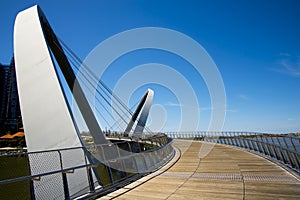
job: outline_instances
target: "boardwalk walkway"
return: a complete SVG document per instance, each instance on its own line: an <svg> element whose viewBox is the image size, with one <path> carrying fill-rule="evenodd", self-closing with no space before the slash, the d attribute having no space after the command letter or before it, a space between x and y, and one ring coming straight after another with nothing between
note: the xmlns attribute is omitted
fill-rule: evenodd
<svg viewBox="0 0 300 200"><path fill-rule="evenodd" d="M175 140L174 144L181 152L177 151L177 158L174 165L166 167L147 177L145 177L121 189L101 198L102 199L109 199L113 198L120 199L179 199L280 199L300 199L300 180L295 177L279 166L266 159L240 149L223 145L214 145L207 143L179 140Z"/></svg>

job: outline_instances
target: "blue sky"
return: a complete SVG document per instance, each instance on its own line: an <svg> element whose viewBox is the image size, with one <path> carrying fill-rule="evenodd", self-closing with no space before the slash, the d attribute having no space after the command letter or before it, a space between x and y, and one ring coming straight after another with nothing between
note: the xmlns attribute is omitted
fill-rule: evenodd
<svg viewBox="0 0 300 200"><path fill-rule="evenodd" d="M216 64L222 77L226 92L227 101L226 118L223 130L236 130L283 133L300 131L300 28L299 24L300 14L300 1L294 0L275 1L267 0L241 1L237 0L217 1L144 1L122 0L114 1L57 1L1 0L0 5L0 63L5 64L9 63L13 53L13 26L15 17L18 12L35 4L39 4L44 12L56 34L83 60L99 43L116 34L129 29L144 27L161 27L176 30L192 38L204 47ZM201 115L201 124L198 129L206 129L210 118L210 108L209 95L202 80L191 69L178 67L188 65L178 57L167 53L151 50L132 55L123 56L113 64L110 70L115 76L108 76L103 80L112 86L122 74L122 70L117 70L118 66L122 65L125 72L137 65L153 62L164 63L177 69L189 80L201 101L200 105ZM156 90L154 103L163 105L168 113L168 120L163 130L174 130L179 119L175 117L178 103L174 97L157 85L150 86ZM131 106L144 93L147 86L143 86L136 91L130 101Z"/></svg>

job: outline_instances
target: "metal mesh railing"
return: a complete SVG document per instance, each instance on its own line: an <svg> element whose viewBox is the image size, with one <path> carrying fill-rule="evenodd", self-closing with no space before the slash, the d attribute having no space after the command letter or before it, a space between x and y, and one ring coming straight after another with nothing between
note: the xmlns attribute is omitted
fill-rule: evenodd
<svg viewBox="0 0 300 200"><path fill-rule="evenodd" d="M284 145L277 142L280 141L284 141L289 140L291 139L287 137L283 137L265 136L261 135L257 137L239 137L241 136L235 137L219 138L218 143L233 145L257 152L266 156L274 160L280 161L282 163L287 165L295 170L299 172L300 170L300 158L299 154L295 148L294 150L292 146ZM268 139L265 137L269 137ZM270 141L267 140L269 139Z"/></svg>
<svg viewBox="0 0 300 200"><path fill-rule="evenodd" d="M173 157L175 152L171 144L171 140L164 135L158 137L148 138L141 141L120 141L105 145L82 147L38 152L24 153L16 153L8 155L0 155L0 199L72 199L80 197L85 198L97 195L101 195L124 185L130 181L145 175L161 167Z"/></svg>

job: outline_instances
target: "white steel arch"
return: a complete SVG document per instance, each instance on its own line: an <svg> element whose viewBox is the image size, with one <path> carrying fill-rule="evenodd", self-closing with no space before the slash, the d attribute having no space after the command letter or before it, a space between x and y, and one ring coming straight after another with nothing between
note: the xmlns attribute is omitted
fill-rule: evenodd
<svg viewBox="0 0 300 200"><path fill-rule="evenodd" d="M149 88L143 96L134 113L133 114L131 119L127 126L125 131L125 135L136 136L138 137L142 134L147 120L151 106L154 94L154 91L150 89ZM140 116L138 120L138 122L134 131L133 134L130 134L130 132L139 114L141 115ZM142 113L140 114L140 113L142 109Z"/></svg>
<svg viewBox="0 0 300 200"><path fill-rule="evenodd" d="M38 6L34 6L19 13L16 18L14 28L14 54L17 82L23 123L26 137L25 136L28 152L68 148L75 147L83 147L71 110L69 108L66 98L54 66L53 58L50 51L51 50L61 68L69 63L59 47L55 46L51 43L58 41L44 15ZM50 170L58 170L73 166L84 165L86 157L83 151L78 151L77 153L73 153L61 164L58 159L64 155L50 154L51 153L29 155L31 171L31 175L34 175L46 172ZM62 182L62 174L43 178L39 181L34 181L34 191L36 199L64 199L64 192L61 188ZM70 195L77 194L89 187L87 171L84 169L75 171L72 175L68 175L68 184ZM100 129L96 124L93 128L94 133L97 132L94 139L100 143L105 143L106 141ZM70 73L67 77L64 73L65 78L71 83L74 79ZM84 96L79 96L79 100L78 104L85 101ZM83 109L87 109L88 104L83 104ZM49 194L54 195L49 198ZM50 163L43 165L41 163ZM45 186L47 190L45 193Z"/></svg>
<svg viewBox="0 0 300 200"><path fill-rule="evenodd" d="M34 6L19 13L16 18L14 29L14 54L17 82L23 123L26 136L26 142L29 152L40 151L44 151L77 147L84 147L79 135L72 111L69 106L56 70L53 58L56 59L59 66L69 87L73 89L76 78L54 32L50 26L45 16L38 6ZM68 156L67 160L62 163L54 163L53 155L43 155L39 157L29 155L29 159L31 168L31 175L39 174L51 170L60 170L73 166L84 165L87 159L82 151ZM92 110L79 84L74 86L76 90L73 94L79 108L96 144L101 144L108 143L101 130ZM35 199L49 199L49 194L53 194L52 199L64 199L64 191L61 191L62 179L61 174L54 177L44 178L39 181L34 182ZM76 170L72 175L68 175L68 188L71 195L81 193L89 187L88 178L86 169ZM148 89L141 102L141 107L136 111L138 115L143 107L141 114L134 132L136 136L142 133L144 129L151 105L154 93L152 90ZM51 169L47 169L48 165L40 165L40 163L51 163ZM93 173L96 183L96 187L100 183ZM47 186L47 193L44 191ZM59 157L64 155L55 155Z"/></svg>

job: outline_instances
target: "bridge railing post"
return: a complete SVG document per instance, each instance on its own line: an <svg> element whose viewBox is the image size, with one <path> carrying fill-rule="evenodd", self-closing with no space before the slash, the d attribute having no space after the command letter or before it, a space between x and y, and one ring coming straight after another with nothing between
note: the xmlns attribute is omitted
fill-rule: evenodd
<svg viewBox="0 0 300 200"><path fill-rule="evenodd" d="M264 152L262 144L257 135L256 140L259 148L259 152L263 154L264 154Z"/></svg>
<svg viewBox="0 0 300 200"><path fill-rule="evenodd" d="M270 150L269 150L272 158L276 158L275 152L274 151L273 144L272 143L268 143L269 147Z"/></svg>
<svg viewBox="0 0 300 200"><path fill-rule="evenodd" d="M297 151L297 149L293 141L293 139L294 138L290 137L291 143L294 149L293 149L296 153ZM300 138L299 139L300 141Z"/></svg>
<svg viewBox="0 0 300 200"><path fill-rule="evenodd" d="M245 135L243 136L244 148L249 149L249 145L246 137L248 136Z"/></svg>
<svg viewBox="0 0 300 200"><path fill-rule="evenodd" d="M86 167L88 180L89 184L89 189L91 193L95 192L95 188L93 178L92 171L92 167ZM85 165L89 164L88 163L87 161L88 153L88 152L86 148L82 148L83 154L84 152L84 157Z"/></svg>
<svg viewBox="0 0 300 200"><path fill-rule="evenodd" d="M295 161L295 162L297 166L298 171L300 171L300 158L298 153L294 153Z"/></svg>
<svg viewBox="0 0 300 200"><path fill-rule="evenodd" d="M63 188L64 190L65 199L68 200L70 199L70 195L68 185L67 177L66 172L63 171L63 162L61 152L60 150L57 151L59 156L60 167L62 171L61 173L62 173Z"/></svg>
<svg viewBox="0 0 300 200"><path fill-rule="evenodd" d="M237 144L240 148L242 146L241 143L239 134L236 132L234 132L237 143Z"/></svg>
<svg viewBox="0 0 300 200"><path fill-rule="evenodd" d="M230 137L229 132L226 132L226 140L228 145L232 145L232 141Z"/></svg>
<svg viewBox="0 0 300 200"><path fill-rule="evenodd" d="M278 144L278 149L280 153L282 160L284 163L287 163L286 159L286 155L284 153L282 149L282 143L280 141L279 137L276 137L277 141L279 145Z"/></svg>
<svg viewBox="0 0 300 200"><path fill-rule="evenodd" d="M251 141L251 137L252 137L250 133L248 133L247 138L247 142L249 146L249 149L252 150L254 149Z"/></svg>
<svg viewBox="0 0 300 200"><path fill-rule="evenodd" d="M260 142L262 147L263 153L263 154L267 155L266 150L265 144L262 138L264 137L261 135L260 136Z"/></svg>
<svg viewBox="0 0 300 200"><path fill-rule="evenodd" d="M258 151L257 143L255 139L256 135L255 132L254 135L253 133L249 139L250 140L254 151Z"/></svg>
<svg viewBox="0 0 300 200"><path fill-rule="evenodd" d="M268 143L268 139L267 141L266 139L265 144L267 148L267 156L272 157L272 156L270 148L270 144Z"/></svg>
<svg viewBox="0 0 300 200"><path fill-rule="evenodd" d="M227 132L227 133L229 144L234 146L234 143L230 132Z"/></svg>
<svg viewBox="0 0 300 200"><path fill-rule="evenodd" d="M231 145L230 144L228 134L228 132L225 132L224 134L225 144Z"/></svg>
<svg viewBox="0 0 300 200"><path fill-rule="evenodd" d="M251 135L250 139L249 137L249 142L251 143L251 147L254 152L255 150L255 145L253 140L253 136Z"/></svg>
<svg viewBox="0 0 300 200"><path fill-rule="evenodd" d="M233 138L230 132L228 132L229 140L231 145L235 146Z"/></svg>
<svg viewBox="0 0 300 200"><path fill-rule="evenodd" d="M256 144L254 140L253 141L253 137L252 135L250 139L249 137L250 144L251 142L252 149L253 151L257 151L256 148Z"/></svg>
<svg viewBox="0 0 300 200"><path fill-rule="evenodd" d="M249 133L245 132L243 137L245 144L246 149L250 149L250 145L248 139L248 134Z"/></svg>
<svg viewBox="0 0 300 200"><path fill-rule="evenodd" d="M101 153L102 151L103 160L104 161L102 161L105 166L105 167L107 170L111 184L114 184L114 180L111 169L109 162L110 161L105 161L107 160L103 146L104 145L100 145Z"/></svg>
<svg viewBox="0 0 300 200"><path fill-rule="evenodd" d="M276 145L273 139L273 137L271 137L272 144L274 153L275 154L275 158L278 160L280 160L280 158L277 151Z"/></svg>
<svg viewBox="0 0 300 200"><path fill-rule="evenodd" d="M246 136L244 135L246 134L241 132L239 135L240 140L243 148L247 149L247 147L245 139Z"/></svg>
<svg viewBox="0 0 300 200"><path fill-rule="evenodd" d="M294 156L294 152L288 151L289 156L291 164L290 164L293 168L297 168L298 167Z"/></svg>
<svg viewBox="0 0 300 200"><path fill-rule="evenodd" d="M288 149L285 149L286 155L287 153L288 163L286 164L290 164L288 165L293 166L293 164L290 152Z"/></svg>
<svg viewBox="0 0 300 200"><path fill-rule="evenodd" d="M220 138L220 142L221 144L225 144L225 140L224 142L225 138L224 140L224 134L221 134Z"/></svg>

